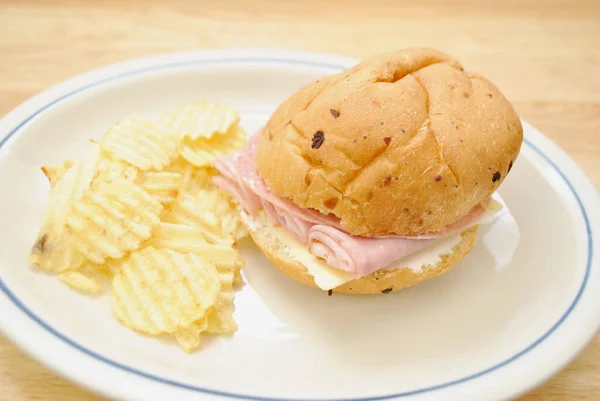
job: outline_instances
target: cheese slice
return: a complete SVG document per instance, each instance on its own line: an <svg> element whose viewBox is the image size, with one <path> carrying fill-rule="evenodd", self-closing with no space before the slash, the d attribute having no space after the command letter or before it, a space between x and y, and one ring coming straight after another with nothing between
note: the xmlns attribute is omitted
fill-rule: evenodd
<svg viewBox="0 0 600 401"><path fill-rule="evenodd" d="M325 261L314 256L309 252L307 247L299 242L286 230L280 226L274 227L262 209L254 216L250 216L242 210L241 215L248 228L253 231L259 230L266 231L270 236L278 239L281 244L284 251L289 257L305 266L308 271L314 278L316 285L323 290L329 290L348 282L354 278L348 273L334 268L328 265Z"/></svg>
<svg viewBox="0 0 600 401"><path fill-rule="evenodd" d="M241 215L250 230L266 230L270 236L277 238L282 245L284 250L289 257L305 266L308 271L314 278L315 284L323 290L329 290L344 284L354 279L350 273L331 267L323 260L312 255L306 246L297 241L295 237L286 230L280 226L276 227L272 225L265 212L261 209L254 218L242 211ZM430 246L423 249L382 268L390 272L397 269L406 268L419 272L426 266L431 266L440 262L442 256L451 253L453 248L461 242L462 238L461 233L455 233L439 238ZM497 216L499 211L503 209L504 202L495 194L496 199L492 199L485 212L473 225L483 223L489 223ZM468 230L471 226L462 231Z"/></svg>

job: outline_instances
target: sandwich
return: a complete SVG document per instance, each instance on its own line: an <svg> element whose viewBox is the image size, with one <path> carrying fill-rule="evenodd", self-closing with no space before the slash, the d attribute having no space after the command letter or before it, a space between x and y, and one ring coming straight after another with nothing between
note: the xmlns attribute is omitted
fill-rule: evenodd
<svg viewBox="0 0 600 401"><path fill-rule="evenodd" d="M365 60L343 72L317 80L292 95L279 106L262 129L252 136L241 151L218 158L215 165L220 174L214 178L215 183L239 202L244 222L257 246L282 273L299 282L325 291L358 294L385 294L415 285L445 272L466 256L476 244L480 223L493 217L502 207L495 194L511 169L519 153L523 138L520 120L510 103L495 86L482 76L465 70L456 59L433 49L409 49L379 55Z"/></svg>

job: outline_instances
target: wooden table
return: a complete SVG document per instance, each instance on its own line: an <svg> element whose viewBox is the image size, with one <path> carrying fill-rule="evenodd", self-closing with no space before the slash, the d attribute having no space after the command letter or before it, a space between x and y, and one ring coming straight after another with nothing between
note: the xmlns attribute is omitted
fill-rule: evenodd
<svg viewBox="0 0 600 401"><path fill-rule="evenodd" d="M236 48L251 47L296 49L363 57L376 52L411 46L433 46L457 56L467 68L480 72L495 82L513 103L522 117L539 128L570 154L600 188L600 1L498 0L493 7L476 0L381 1L375 0L278 1L241 0L161 2L148 0L112 1L0 1L0 116L39 91L74 75L115 62L155 53L207 48ZM95 396L72 385L32 360L5 339L0 338L0 400L100 400ZM580 355L549 382L525 396L522 400L600 400L600 335Z"/></svg>

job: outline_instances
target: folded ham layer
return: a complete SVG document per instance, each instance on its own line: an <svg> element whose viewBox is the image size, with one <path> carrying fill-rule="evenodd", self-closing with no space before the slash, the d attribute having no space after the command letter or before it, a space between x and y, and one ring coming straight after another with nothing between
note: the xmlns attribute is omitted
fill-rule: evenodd
<svg viewBox="0 0 600 401"><path fill-rule="evenodd" d="M239 151L216 159L215 166L222 175L214 178L215 184L232 195L249 214L253 215L261 209L265 210L272 224L282 226L291 233L301 243L307 246L311 254L325 260L330 266L351 273L356 279L368 275L429 245L437 238L460 230L473 224L485 211L484 206L478 205L464 218L441 231L416 237L389 236L373 237L362 237L349 234L342 227L338 218L331 215L324 215L314 210L301 208L289 200L280 198L271 192L254 167L254 160L260 136L259 132L251 137L245 147Z"/></svg>

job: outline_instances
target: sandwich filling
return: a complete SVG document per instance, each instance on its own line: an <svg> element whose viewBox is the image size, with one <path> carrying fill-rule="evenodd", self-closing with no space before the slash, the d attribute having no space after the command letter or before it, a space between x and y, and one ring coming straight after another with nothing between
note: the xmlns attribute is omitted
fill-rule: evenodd
<svg viewBox="0 0 600 401"><path fill-rule="evenodd" d="M260 136L260 132L251 137L243 149L237 152L218 158L214 165L222 175L214 178L215 184L232 195L240 204L247 214L254 216L263 208L273 226L280 226L292 235L297 241L306 246L310 254L325 261L329 266L349 274L357 279L370 274L423 249L443 237L463 231L476 224L494 208L489 200L473 208L466 216L439 232L428 233L415 237L407 237L395 235L371 237L355 236L345 231L337 217L332 215L325 215L315 210L301 208L289 200L278 197L272 193L254 167L254 161Z"/></svg>

